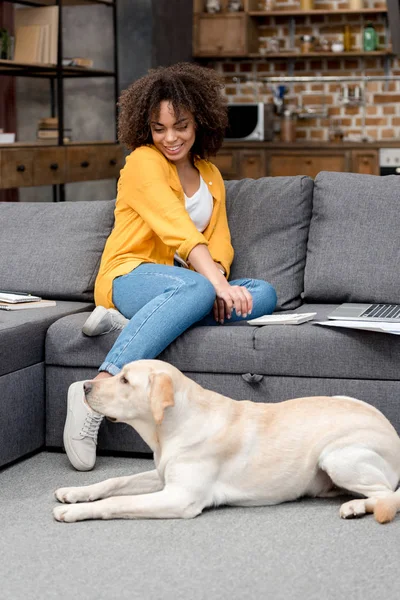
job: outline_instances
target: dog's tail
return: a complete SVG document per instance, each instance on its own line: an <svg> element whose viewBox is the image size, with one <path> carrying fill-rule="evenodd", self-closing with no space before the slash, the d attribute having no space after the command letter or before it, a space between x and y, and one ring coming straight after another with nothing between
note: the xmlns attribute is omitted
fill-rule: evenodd
<svg viewBox="0 0 400 600"><path fill-rule="evenodd" d="M391 494L383 498L379 498L374 508L374 514L376 521L382 524L392 521L395 518L396 514L400 509L400 488Z"/></svg>

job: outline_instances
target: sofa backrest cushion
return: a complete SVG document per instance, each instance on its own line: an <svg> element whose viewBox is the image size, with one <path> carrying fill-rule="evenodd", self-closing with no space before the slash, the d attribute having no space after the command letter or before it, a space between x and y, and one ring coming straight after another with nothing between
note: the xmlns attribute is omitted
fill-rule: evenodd
<svg viewBox="0 0 400 600"><path fill-rule="evenodd" d="M378 176L347 173L322 172L315 178L312 216L310 228L305 274L305 297L306 301L336 303L351 302L400 303L400 178L396 176Z"/></svg>
<svg viewBox="0 0 400 600"><path fill-rule="evenodd" d="M13 291L27 292L51 299L86 301L92 301L94 284L105 242L111 231L114 220L115 201L78 201L80 202L50 203L0 203L0 275L1 289Z"/></svg>
<svg viewBox="0 0 400 600"><path fill-rule="evenodd" d="M255 180L249 179L225 182L227 194L227 214L235 254L230 276L230 280L245 277L266 280L274 286L277 292L278 300L277 309L293 309L301 304L307 241L312 205L313 180L308 177L298 176L294 177L266 177Z"/></svg>

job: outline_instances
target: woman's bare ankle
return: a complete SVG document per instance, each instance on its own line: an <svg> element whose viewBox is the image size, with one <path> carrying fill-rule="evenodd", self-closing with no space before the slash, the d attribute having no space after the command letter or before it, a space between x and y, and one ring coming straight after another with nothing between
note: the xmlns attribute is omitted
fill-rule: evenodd
<svg viewBox="0 0 400 600"><path fill-rule="evenodd" d="M105 379L106 378L112 377L113 376L109 373L105 371L101 371L101 372L97 374L95 378L93 380Z"/></svg>

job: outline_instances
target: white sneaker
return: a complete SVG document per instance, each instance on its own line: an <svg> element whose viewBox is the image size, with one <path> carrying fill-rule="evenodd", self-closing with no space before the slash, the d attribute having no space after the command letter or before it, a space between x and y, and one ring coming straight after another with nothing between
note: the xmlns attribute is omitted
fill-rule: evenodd
<svg viewBox="0 0 400 600"><path fill-rule="evenodd" d="M82 330L83 333L88 336L97 336L106 334L112 331L122 330L129 321L120 313L115 309L107 309L102 306L97 306L88 318L84 324Z"/></svg>
<svg viewBox="0 0 400 600"><path fill-rule="evenodd" d="M94 467L96 459L96 450L98 430L103 418L103 416L91 410L84 399L83 381L79 381L74 383L69 387L67 405L67 417L64 429L63 439L66 452L71 463L78 471L86 471L90 470Z"/></svg>

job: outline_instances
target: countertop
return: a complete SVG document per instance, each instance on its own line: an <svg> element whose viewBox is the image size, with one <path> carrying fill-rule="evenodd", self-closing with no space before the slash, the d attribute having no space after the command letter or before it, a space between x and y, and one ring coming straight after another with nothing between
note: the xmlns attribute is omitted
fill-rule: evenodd
<svg viewBox="0 0 400 600"><path fill-rule="evenodd" d="M334 143L327 141L299 141L288 143L282 142L278 140L270 142L246 141L224 141L222 149L261 149L292 150L292 151L305 149L326 150L365 150L385 148L400 148L400 139L396 140L384 140L369 142L344 142Z"/></svg>

